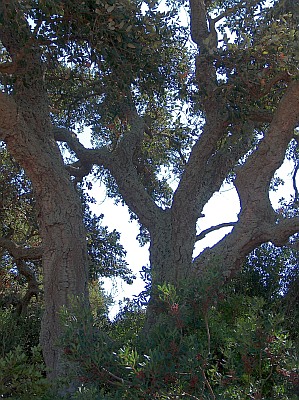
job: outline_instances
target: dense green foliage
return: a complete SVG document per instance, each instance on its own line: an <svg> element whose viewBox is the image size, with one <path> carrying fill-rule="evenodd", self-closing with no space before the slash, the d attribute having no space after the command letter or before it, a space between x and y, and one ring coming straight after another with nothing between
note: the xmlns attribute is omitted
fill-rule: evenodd
<svg viewBox="0 0 299 400"><path fill-rule="evenodd" d="M180 289L167 284L159 288L163 307L156 327L146 338L141 334L145 313L135 302L126 304L113 321L109 321L104 299L95 286L91 287L91 294L95 290L98 294L91 295L91 312L83 308L78 299L73 299L73 310L62 310L61 316L64 327L64 335L60 344L63 348L65 361L69 363L69 380L77 382L79 388L71 397L75 399L162 399L182 396L188 399L269 399L294 400L298 398L299 380L298 360L299 340L297 327L299 322L296 308L289 308L289 296L293 296L292 287L298 276L297 262L298 254L266 244L257 249L249 256L242 273L221 292L218 304L207 302L204 292L210 288L199 287L193 282L187 282ZM10 397L22 400L33 398L58 398L44 380L43 375L44 368L37 356L38 328L36 309L32 309L24 321L14 316L11 309L1 310L1 353L0 366L2 373L0 382ZM22 343L22 348L18 347L17 343ZM30 379L36 383L30 385Z"/></svg>
<svg viewBox="0 0 299 400"><path fill-rule="evenodd" d="M287 294L291 295L293 282L298 279L298 253L266 244L255 250L249 257L242 273L221 292L218 304L207 303L204 292L210 288L199 287L193 282L188 282L180 289L167 285L160 287L160 296L163 304L158 323L146 339L142 334L144 311L129 303L112 322L104 327L91 319L89 312L83 313L75 302L73 311L64 313L65 334L63 342L66 359L78 362L75 372L82 385L75 398L118 399L161 399L182 396L189 399L246 399L297 399L299 384L298 355L299 348L298 319L295 309L289 310Z"/></svg>

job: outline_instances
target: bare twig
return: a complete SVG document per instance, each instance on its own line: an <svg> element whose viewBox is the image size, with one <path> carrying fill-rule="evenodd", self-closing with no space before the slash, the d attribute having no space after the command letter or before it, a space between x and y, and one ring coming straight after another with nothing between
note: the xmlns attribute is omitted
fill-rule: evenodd
<svg viewBox="0 0 299 400"><path fill-rule="evenodd" d="M207 309L204 313L204 318L207 335L208 347L208 354L212 353L211 352L211 338L209 325L208 318L208 311Z"/></svg>
<svg viewBox="0 0 299 400"><path fill-rule="evenodd" d="M204 382L211 394L213 400L216 400L216 398L212 388L209 382L203 369L201 368L202 375L204 380Z"/></svg>
<svg viewBox="0 0 299 400"><path fill-rule="evenodd" d="M297 202L299 201L299 196L296 180L297 173L299 169L299 162L297 162L296 166L295 166L292 178L294 191L295 193L295 197L294 201Z"/></svg>
<svg viewBox="0 0 299 400"><path fill-rule="evenodd" d="M202 239L208 234L214 231L222 228L227 227L235 226L237 222L225 222L227 223L222 223L218 225L214 226L212 226L209 228L203 231L198 235L196 237L196 241L198 241Z"/></svg>
<svg viewBox="0 0 299 400"><path fill-rule="evenodd" d="M216 23L220 21L222 19L229 16L236 11L240 10L241 8L245 8L247 4L247 1L243 1L243 3L239 3L233 7L231 7L227 9L222 13L213 19L214 23Z"/></svg>
<svg viewBox="0 0 299 400"><path fill-rule="evenodd" d="M102 370L112 378L116 381L120 382L122 384L128 384L130 387L131 385L130 383L125 381L123 378L119 377L106 369L107 368L102 367Z"/></svg>

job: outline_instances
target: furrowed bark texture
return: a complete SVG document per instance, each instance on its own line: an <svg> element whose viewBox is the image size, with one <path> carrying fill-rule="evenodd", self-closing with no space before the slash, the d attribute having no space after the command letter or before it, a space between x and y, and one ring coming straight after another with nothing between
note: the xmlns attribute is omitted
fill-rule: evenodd
<svg viewBox="0 0 299 400"><path fill-rule="evenodd" d="M80 200L63 165L63 161L53 136L52 127L50 122L48 102L43 80L43 72L39 51L30 40L30 32L29 28L13 9L12 4L2 2L0 9L7 24L3 23L0 30L0 38L9 53L16 68L14 91L12 95L0 94L0 137L7 145L9 152L24 169L32 183L39 213L38 218L43 247L43 261L45 309L42 322L41 337L44 358L51 378L59 377L64 371L61 361L61 352L56 346L61 333L61 328L59 318L59 312L62 306L68 306L72 296L87 296L87 253L84 226L82 220L82 212Z"/></svg>

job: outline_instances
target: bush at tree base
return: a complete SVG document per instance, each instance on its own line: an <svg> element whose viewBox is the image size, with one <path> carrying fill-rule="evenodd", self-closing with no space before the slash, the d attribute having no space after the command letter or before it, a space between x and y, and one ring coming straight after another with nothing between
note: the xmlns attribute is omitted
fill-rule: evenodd
<svg viewBox="0 0 299 400"><path fill-rule="evenodd" d="M166 283L159 287L162 313L150 335L144 335L143 328L146 311L135 302L127 302L113 322L109 321L104 297L100 300L97 288L92 284L93 299L91 310L82 309L79 299L73 299L73 310L61 310L61 320L65 331L60 345L63 350L65 362L69 363L69 376L51 385L45 379L45 368L37 345L41 310L37 307L29 308L27 316L18 317L12 308L2 309L0 313L0 346L1 351L0 366L0 392L3 398L22 400L36 398L40 400L70 399L101 399L105 400L128 399L173 399L177 398L196 399L266 399L298 400L299 386L298 353L298 334L295 319L290 326L289 306L283 307L285 297L277 291L271 295L267 289L256 291L256 284L251 288L251 274L256 279L256 271L251 270L249 262L243 273L217 296L221 299L217 304L205 295L209 287L200 287L194 282L188 282L180 289ZM52 390L64 385L69 381L77 383L77 390L71 395L60 396ZM271 287L276 287L271 280ZM261 280L264 274L261 270Z"/></svg>
<svg viewBox="0 0 299 400"><path fill-rule="evenodd" d="M198 399L246 399L244 398L294 400L298 398L299 384L298 355L295 344L284 327L284 318L273 311L262 297L251 297L228 290L222 295L222 299L218 305L206 307L201 296L196 297L193 293L201 293L190 286L179 291L170 285L163 285L160 290L165 309L150 336L144 337L141 323L136 333L136 323L132 325L132 335L129 339L130 328L126 320L143 321L143 312L132 307L125 310L125 316L119 316L111 327L112 332L115 328L119 335L127 338L127 343L121 342L105 331L98 329L93 323L90 313L75 306L73 312L65 311L63 317L65 328L65 335L63 340L64 352L66 359L77 365L73 372L81 383L75 399L170 399L175 398Z"/></svg>

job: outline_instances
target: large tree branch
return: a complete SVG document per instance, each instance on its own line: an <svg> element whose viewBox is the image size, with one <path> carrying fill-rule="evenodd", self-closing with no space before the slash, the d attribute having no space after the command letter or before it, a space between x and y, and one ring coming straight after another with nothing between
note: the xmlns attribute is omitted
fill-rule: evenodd
<svg viewBox="0 0 299 400"><path fill-rule="evenodd" d="M273 116L267 112L257 112L247 116L247 121L241 120L230 125L228 134L227 126L230 121L225 102L225 98L218 89L213 53L209 47L212 43L209 39L214 33L214 22L207 13L204 0L190 0L191 16L191 26L192 38L200 49L200 54L197 58L196 65L196 75L206 120L205 127L198 141L193 148L181 180L174 197L173 204L174 212L178 213L180 209L184 209L184 215L188 215L185 225L194 224L197 217L201 212L205 202L209 200L214 191L218 190L223 180L241 157L246 154L250 147L249 140L254 130L254 123L271 123ZM271 85L282 79L280 75L271 81ZM237 8L244 7L246 3L242 2ZM201 92L201 86L205 88L205 92ZM222 149L222 141L226 142Z"/></svg>
<svg viewBox="0 0 299 400"><path fill-rule="evenodd" d="M197 44L198 50L198 55L196 58L196 76L197 82L201 95L201 99L205 113L213 112L214 109L220 108L224 105L221 98L217 93L217 76L215 67L213 54L217 51L218 43L218 36L213 19L209 15L206 8L204 0L190 0L190 8L191 12L190 19L192 40ZM223 115L221 119L223 121ZM223 113L224 109L221 110Z"/></svg>
<svg viewBox="0 0 299 400"><path fill-rule="evenodd" d="M38 260L42 258L43 251L42 246L34 247L27 247L21 246L17 244L13 241L9 239L4 237L0 237L0 247L5 248L14 259L19 260L17 259L28 260Z"/></svg>
<svg viewBox="0 0 299 400"><path fill-rule="evenodd" d="M290 228L289 234L294 234L294 226L291 224L296 224L296 219L291 220L294 222L281 222L277 223L277 216L272 207L269 197L269 189L270 183L275 172L283 163L288 145L293 136L293 132L299 120L299 82L295 81L290 83L275 112L271 123L267 132L254 153L249 156L245 164L237 169L236 178L234 183L240 198L241 209L238 226L245 232L246 232L257 237L262 236L267 241L272 239L272 233L277 232L277 237L276 242L280 240L285 241L284 230L284 225Z"/></svg>
<svg viewBox="0 0 299 400"><path fill-rule="evenodd" d="M133 163L133 157L135 150L136 152L141 145L144 137L145 126L143 118L140 117L133 111L130 117L131 123L131 129L125 133L116 149L111 154L111 156L105 166L111 173L114 177L121 193L127 204L132 211L138 215L141 223L151 231L157 226L159 220L162 216L163 210L159 208L151 197L147 192L138 175L136 166Z"/></svg>
<svg viewBox="0 0 299 400"><path fill-rule="evenodd" d="M69 173L80 178L84 175L88 173L93 165L98 165L108 169L116 181L121 194L129 207L139 218L141 223L149 229L156 225L156 219L161 216L162 210L157 206L140 181L135 167L132 161L133 153L140 145L144 136L144 120L132 111L130 117L131 127L124 135L118 144L114 151L110 152L107 148L95 149L86 149L80 142L76 135L67 129L54 127L53 128L55 139L67 143L71 150L74 151L79 161L73 165L68 167Z"/></svg>
<svg viewBox="0 0 299 400"><path fill-rule="evenodd" d="M2 92L0 92L0 140L5 140L8 134L12 132L17 124L18 123L18 119L17 106L12 97Z"/></svg>
<svg viewBox="0 0 299 400"><path fill-rule="evenodd" d="M289 240L290 236L291 236L299 232L299 217L291 217L293 218L288 218L280 219L279 222L272 226L269 231L269 241L271 241L275 246L280 247L284 245L292 245L292 244Z"/></svg>
<svg viewBox="0 0 299 400"><path fill-rule="evenodd" d="M53 132L55 140L67 143L71 150L76 153L77 157L83 156L86 149L84 145L80 143L80 142L76 134L70 130L66 128L59 127L53 126Z"/></svg>
<svg viewBox="0 0 299 400"><path fill-rule="evenodd" d="M274 212L270 202L268 193L271 180L276 170L282 165L287 147L293 136L293 132L299 120L299 81L293 81L288 87L276 110L269 128L264 137L261 141L256 151L249 157L244 165L238 168L235 181L235 185L239 195L241 204L241 214L240 219L245 219L247 227L249 220L259 218L263 220L267 219L275 222Z"/></svg>
<svg viewBox="0 0 299 400"><path fill-rule="evenodd" d="M194 43L201 47L203 39L207 38L209 34L206 18L207 13L205 4L204 0L190 0L190 6L191 14L190 12L191 37Z"/></svg>
<svg viewBox="0 0 299 400"><path fill-rule="evenodd" d="M220 140L218 144L213 143L213 136L211 139L213 146L209 142L209 132L212 137L215 132L206 130L203 138L202 136L193 149L188 163L186 167L177 190L174 195L172 207L172 239L176 242L175 253L176 260L181 260L183 256L181 249L186 249L186 242L193 244L190 253L192 253L194 244L196 240L196 224L204 206L215 192L219 190L224 180L228 174L234 167L240 158L249 148L248 140L247 124L244 124L244 134L235 138L234 135L226 138L223 145ZM207 152L211 153L206 161ZM223 132L223 128L220 125L219 129ZM216 117L215 123L219 122ZM202 144L206 141L207 146ZM249 131L251 124L248 124Z"/></svg>
<svg viewBox="0 0 299 400"><path fill-rule="evenodd" d="M184 215L188 215L188 221L182 216L181 221L177 219L178 223L186 226L191 225L195 227L196 221L200 214L205 203L211 196L214 191L218 189L226 175L224 174L221 181L216 181L209 179L209 163L217 151L220 139L224 137L227 131L227 111L225 101L218 89L216 72L213 57L208 53L213 45L217 47L217 43L213 44L208 39L216 35L214 38L217 42L217 35L212 21L207 12L204 0L190 0L191 16L191 33L193 41L198 45L200 54L196 58L196 76L203 108L205 112L205 116L206 122L202 132L197 142L193 147L188 161L186 165L179 185L174 195L173 202L173 212L178 215L181 210L185 210ZM210 185L212 181L216 185ZM209 193L207 193L207 187L209 187Z"/></svg>
<svg viewBox="0 0 299 400"><path fill-rule="evenodd" d="M188 163L186 167L180 183L174 195L173 204L173 213L176 214L176 220L181 229L191 227L195 228L196 222L200 215L204 206L215 192L219 190L224 180L240 159L251 147L250 139L253 129L253 123L250 121L244 123L240 130L231 135L227 135L224 139L214 143L214 137L211 138L212 145L209 141L209 132L212 137L215 132L206 131L208 124L206 127L203 135L193 149ZM225 132L225 128L221 126L218 129ZM216 117L215 123L219 122Z"/></svg>
<svg viewBox="0 0 299 400"><path fill-rule="evenodd" d="M258 246L263 243L271 241L275 246L293 245L288 239L299 231L299 217L279 219L273 224L263 224L263 221L259 221L262 228L260 230L258 224L254 226L250 225L247 227L237 222L234 224L234 228L231 233L227 234L222 240L210 248L206 249L198 256L194 259L194 265L200 274L206 273L211 269L215 268L219 275L228 279L235 275L241 267L247 255Z"/></svg>
<svg viewBox="0 0 299 400"><path fill-rule="evenodd" d="M235 185L240 198L241 208L239 219L231 233L227 235L217 244L210 249L207 249L194 260L194 265L199 273L205 275L209 270L214 268L217 273L218 284L232 277L242 266L247 255L255 248L264 242L271 241L277 246L286 244L290 236L298 232L299 228L299 217L282 219L274 212L269 199L269 185L275 171L282 164L288 144L292 137L294 128L299 121L299 82L295 81L289 85L278 106L268 130L257 149L237 171Z"/></svg>

